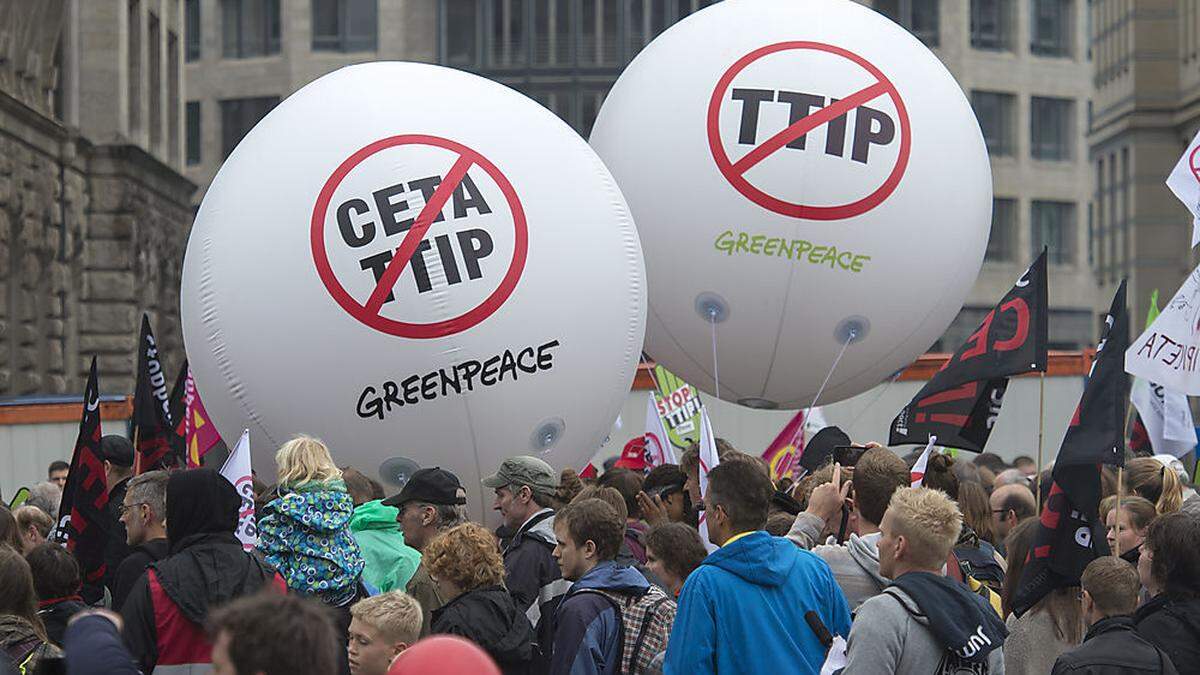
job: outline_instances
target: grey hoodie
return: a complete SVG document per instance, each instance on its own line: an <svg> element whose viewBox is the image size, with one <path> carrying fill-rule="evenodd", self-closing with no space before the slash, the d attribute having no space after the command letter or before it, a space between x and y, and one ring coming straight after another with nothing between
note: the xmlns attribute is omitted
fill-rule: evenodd
<svg viewBox="0 0 1200 675"><path fill-rule="evenodd" d="M853 533L845 545L831 544L814 545L819 538L824 525L818 517L802 512L797 517L786 538L801 547L809 550L824 560L830 567L836 580L847 600L851 612L855 612L864 601L880 593L890 582L879 574L878 533L869 534L861 537Z"/></svg>
<svg viewBox="0 0 1200 675"><path fill-rule="evenodd" d="M928 626L928 621L921 613L915 601L902 590L895 587L887 593L877 595L865 601L859 608L852 625L847 648L847 662L842 675L893 673L900 675L948 675L959 671L945 669L949 665L942 662L949 654ZM989 654L987 675L1004 675L1003 647L992 649Z"/></svg>

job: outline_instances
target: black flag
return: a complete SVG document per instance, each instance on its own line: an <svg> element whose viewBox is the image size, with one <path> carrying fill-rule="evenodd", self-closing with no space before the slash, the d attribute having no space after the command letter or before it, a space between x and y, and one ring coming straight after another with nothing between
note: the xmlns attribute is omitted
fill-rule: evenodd
<svg viewBox="0 0 1200 675"><path fill-rule="evenodd" d="M936 436L940 445L981 452L1000 409L1009 376L1028 372L1045 371L1047 366L1048 326L1046 256L1045 250L987 316L978 328L897 416L891 426L889 445L926 444L931 436Z"/></svg>
<svg viewBox="0 0 1200 675"><path fill-rule="evenodd" d="M1129 378L1124 369L1124 356L1129 344L1129 323L1126 308L1126 284L1122 280L1105 321L1105 326L1089 376L1054 465L1051 490L1043 507L1038 528L1014 602L1014 610L1019 616L1056 588L1078 585L1084 568L1095 558L1109 554L1103 523L1099 522L1098 510L1101 497L1101 469L1103 464L1124 466L1124 430Z"/></svg>
<svg viewBox="0 0 1200 675"><path fill-rule="evenodd" d="M103 592L102 582L106 572L104 554L109 534L106 530L106 506L108 502L108 492L103 464L99 458L101 431L97 369L96 360L94 356L84 394L83 408L79 431L57 518L54 540L65 543L74 554L80 566L85 590L91 589L89 601L96 601Z"/></svg>
<svg viewBox="0 0 1200 675"><path fill-rule="evenodd" d="M174 444L174 428L171 417L171 402L165 373L147 315L143 314L141 329L138 342L138 370L133 405L133 433L135 449L134 473L139 474L149 471L179 464L181 444Z"/></svg>

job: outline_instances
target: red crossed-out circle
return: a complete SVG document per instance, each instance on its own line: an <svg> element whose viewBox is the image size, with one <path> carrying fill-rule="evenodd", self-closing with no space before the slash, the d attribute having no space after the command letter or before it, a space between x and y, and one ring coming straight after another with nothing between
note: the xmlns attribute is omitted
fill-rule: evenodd
<svg viewBox="0 0 1200 675"><path fill-rule="evenodd" d="M514 290L522 274L528 251L527 221L520 201L512 185L493 163L479 153L455 141L429 135L410 134L393 136L376 141L357 151L339 165L321 189L312 214L310 233L311 248L317 271L330 295L347 312L362 323L382 332L402 337L424 339L441 337L458 333L474 326L486 319L502 306ZM431 323L402 322L382 316L381 307L412 255L453 191L458 187L469 168L474 165L481 167L500 189L512 213L515 237L513 254L507 272L496 289L480 304L458 317ZM348 174L368 157L387 149L405 145L427 145L445 149L457 154L458 158L411 226L367 302L356 301L344 288L330 266L324 236L327 212L334 192Z"/></svg>
<svg viewBox="0 0 1200 675"><path fill-rule="evenodd" d="M1200 161L1197 156L1200 152L1200 146L1198 146L1189 154L1189 165L1192 173L1197 180L1200 181Z"/></svg>
<svg viewBox="0 0 1200 675"><path fill-rule="evenodd" d="M868 211L886 200L897 187L906 169L911 149L911 130L907 111L895 86L878 68L860 56L840 47L812 41L786 41L758 48L739 59L719 79L709 103L707 118L708 140L713 157L720 171L735 189L756 204L783 215L814 220L839 220L859 215ZM896 164L881 186L865 197L847 204L830 206L803 205L775 197L752 185L744 176L749 169L803 134L885 94L893 101L899 115L901 143ZM863 68L876 79L875 83L799 120L753 149L736 162L731 161L721 141L719 125L720 106L734 78L753 62L777 52L803 49L822 51L843 57Z"/></svg>

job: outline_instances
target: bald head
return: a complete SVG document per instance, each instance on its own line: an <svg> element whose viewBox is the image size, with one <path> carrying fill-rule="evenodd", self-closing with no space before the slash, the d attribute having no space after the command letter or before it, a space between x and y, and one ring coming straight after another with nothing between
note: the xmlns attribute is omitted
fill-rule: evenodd
<svg viewBox="0 0 1200 675"><path fill-rule="evenodd" d="M995 488L989 500L992 513L993 523L997 537L997 541L1001 541L1016 524L1025 519L1036 515L1036 501L1030 489L1020 484L1010 484Z"/></svg>

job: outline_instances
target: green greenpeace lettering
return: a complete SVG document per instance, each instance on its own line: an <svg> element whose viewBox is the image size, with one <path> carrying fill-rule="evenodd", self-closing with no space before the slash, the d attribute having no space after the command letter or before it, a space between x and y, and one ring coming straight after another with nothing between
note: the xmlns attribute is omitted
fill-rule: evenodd
<svg viewBox="0 0 1200 675"><path fill-rule="evenodd" d="M764 256L781 257L814 265L828 265L830 269L840 269L856 273L861 272L871 259L871 255L859 254L846 250L839 250L836 246L820 245L801 239L787 239L756 234L726 230L719 234L714 243L716 250L731 256L736 253Z"/></svg>

